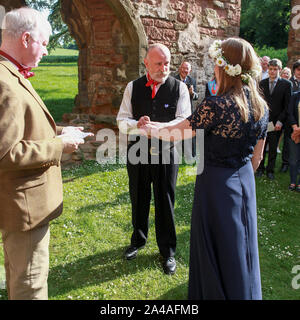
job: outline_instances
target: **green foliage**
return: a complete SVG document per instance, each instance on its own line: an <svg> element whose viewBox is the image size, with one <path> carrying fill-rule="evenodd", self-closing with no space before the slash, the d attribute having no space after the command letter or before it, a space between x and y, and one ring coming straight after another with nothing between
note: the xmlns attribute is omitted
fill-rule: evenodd
<svg viewBox="0 0 300 320"><path fill-rule="evenodd" d="M49 16L48 18L50 22L52 27L53 33L50 39L48 47L50 52L54 49L62 45L65 47L72 46L76 46L75 41L70 34L67 25L63 21L61 15L60 8L61 10L61 4L60 0L26 0L27 5L34 8L38 10L49 10Z"/></svg>
<svg viewBox="0 0 300 320"><path fill-rule="evenodd" d="M265 46L261 47L263 48L255 48L256 53L261 57L265 56L269 56L271 59L275 58L280 59L284 68L286 66L288 61L287 50L286 48L282 49L279 49L269 48Z"/></svg>
<svg viewBox="0 0 300 320"><path fill-rule="evenodd" d="M290 1L274 0L263 0L265 1L257 0L242 0L241 24L240 27L240 36L251 42L254 46L261 47L268 46L266 47L282 48L286 48L288 40L290 8Z"/></svg>

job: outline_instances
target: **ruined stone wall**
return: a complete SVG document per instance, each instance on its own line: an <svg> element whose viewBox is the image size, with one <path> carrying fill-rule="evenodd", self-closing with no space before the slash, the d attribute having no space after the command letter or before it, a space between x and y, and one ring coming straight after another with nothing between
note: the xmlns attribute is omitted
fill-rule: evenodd
<svg viewBox="0 0 300 320"><path fill-rule="evenodd" d="M205 83L212 77L213 65L207 54L207 47L213 38L222 38L239 35L240 10L241 0L189 0L185 1L171 0L61 0L63 18L67 24L79 47L79 91L75 101L75 106L73 113L64 115L63 121L67 124L82 125L88 130L95 132L102 128L116 128L116 117L125 87L128 82L140 76L145 72L143 62L146 51L148 45L155 42L163 43L169 47L172 54L171 71L175 73L184 58L192 64L192 75L196 80L201 100L204 95ZM99 143L91 141L84 146L84 154L86 159L94 158L95 150Z"/></svg>
<svg viewBox="0 0 300 320"><path fill-rule="evenodd" d="M172 55L172 71L176 71L182 60L187 59L192 63L193 69L192 75L196 78L202 92L204 83L211 77L212 71L211 64L207 58L205 50L211 38L222 38L239 35L240 0L225 0L221 1L209 0L190 0L186 1L168 0L126 0L120 1L98 0L80 0L62 0L63 15L80 47L79 73L79 95L76 103L77 111L88 113L115 115L120 102L118 98L124 89L125 84L143 73L143 58L147 44L158 42L164 43L170 48ZM117 89L110 84L118 83ZM105 90L106 85L111 87Z"/></svg>
<svg viewBox="0 0 300 320"><path fill-rule="evenodd" d="M290 28L288 44L288 48L287 52L288 56L288 65L291 69L293 64L296 60L300 59L300 0L292 0L291 3L291 11L290 24Z"/></svg>

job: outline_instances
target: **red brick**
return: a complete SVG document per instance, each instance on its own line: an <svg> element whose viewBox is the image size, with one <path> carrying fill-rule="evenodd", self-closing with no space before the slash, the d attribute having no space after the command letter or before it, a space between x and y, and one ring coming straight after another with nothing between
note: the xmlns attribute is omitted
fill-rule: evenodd
<svg viewBox="0 0 300 320"><path fill-rule="evenodd" d="M159 28L172 29L174 28L174 24L172 22L163 20L156 20L154 24L155 26Z"/></svg>
<svg viewBox="0 0 300 320"><path fill-rule="evenodd" d="M142 18L141 20L144 26L154 26L154 19L148 18Z"/></svg>

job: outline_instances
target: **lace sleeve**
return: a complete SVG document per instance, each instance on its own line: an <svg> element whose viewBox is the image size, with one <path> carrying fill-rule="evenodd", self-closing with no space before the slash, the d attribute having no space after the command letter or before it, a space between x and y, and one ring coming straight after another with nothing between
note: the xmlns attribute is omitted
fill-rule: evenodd
<svg viewBox="0 0 300 320"><path fill-rule="evenodd" d="M266 138L267 134L267 130L269 118L269 111L266 107L264 116L260 119L260 126L261 126L259 135L258 136L258 140Z"/></svg>
<svg viewBox="0 0 300 320"><path fill-rule="evenodd" d="M187 118L193 130L200 129L207 129L211 128L214 124L216 120L216 114L214 109L213 102L208 98L207 100L207 98L203 100L203 101L196 109L191 116Z"/></svg>

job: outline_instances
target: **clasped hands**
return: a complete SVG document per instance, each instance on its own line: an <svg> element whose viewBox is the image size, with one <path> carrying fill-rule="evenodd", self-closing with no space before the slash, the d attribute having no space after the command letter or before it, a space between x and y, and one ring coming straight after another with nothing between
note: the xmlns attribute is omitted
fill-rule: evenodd
<svg viewBox="0 0 300 320"><path fill-rule="evenodd" d="M158 137L159 135L159 130L162 126L162 124L158 122L152 122L148 116L142 116L139 120L137 124L137 128L139 129L141 134L145 136L152 137Z"/></svg>

